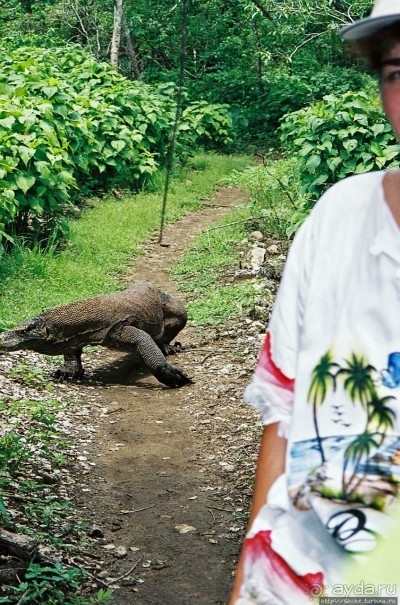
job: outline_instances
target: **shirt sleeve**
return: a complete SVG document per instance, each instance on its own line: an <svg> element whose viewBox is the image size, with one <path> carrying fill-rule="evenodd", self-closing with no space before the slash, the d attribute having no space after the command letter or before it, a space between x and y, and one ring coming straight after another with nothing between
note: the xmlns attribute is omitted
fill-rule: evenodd
<svg viewBox="0 0 400 605"><path fill-rule="evenodd" d="M289 252L275 304L269 324L264 345L259 358L254 375L244 394L245 401L259 412L265 425L279 422L279 435L287 437L293 406L296 372L301 331L313 256L313 226L314 220L313 213L302 226L295 238Z"/></svg>

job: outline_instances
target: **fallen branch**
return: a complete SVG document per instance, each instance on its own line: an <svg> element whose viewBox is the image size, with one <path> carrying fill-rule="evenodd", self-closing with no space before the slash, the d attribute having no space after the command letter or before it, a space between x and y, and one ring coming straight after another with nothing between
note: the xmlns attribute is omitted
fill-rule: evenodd
<svg viewBox="0 0 400 605"><path fill-rule="evenodd" d="M142 557L140 557L136 563L125 573L111 580L110 579L110 584L114 584L121 580L122 579L126 578L137 566L142 559Z"/></svg>
<svg viewBox="0 0 400 605"><path fill-rule="evenodd" d="M213 523L209 526L212 527L217 523L216 520L215 516L211 509L207 508L209 509L207 509L208 511L211 515L213 519Z"/></svg>
<svg viewBox="0 0 400 605"><path fill-rule="evenodd" d="M106 588L110 588L111 584L108 583L103 580L97 576L93 574L86 569L85 571L88 576L96 582ZM90 586L83 591L79 594L84 594L92 589Z"/></svg>
<svg viewBox="0 0 400 605"><path fill-rule="evenodd" d="M28 590L26 590L21 596L17 603L17 605L21 605L24 601L25 597L28 593Z"/></svg>
<svg viewBox="0 0 400 605"><path fill-rule="evenodd" d="M35 552L39 544L39 542L25 535L12 533L4 529L0 529L0 547L6 548L7 552L23 560L29 561Z"/></svg>
<svg viewBox="0 0 400 605"><path fill-rule="evenodd" d="M238 224L249 222L262 219L266 219L264 215L260 215L262 216L252 217L250 218L223 224L223 225L213 227L203 231L203 233L206 233L215 230L220 229Z"/></svg>
<svg viewBox="0 0 400 605"><path fill-rule="evenodd" d="M208 508L224 512L227 512L232 514L236 512L235 511L227 509L214 506L206 504L207 508Z"/></svg>
<svg viewBox="0 0 400 605"><path fill-rule="evenodd" d="M221 204L210 203L202 201L202 205L205 206L213 208L228 208L229 206Z"/></svg>
<svg viewBox="0 0 400 605"><path fill-rule="evenodd" d="M144 511L155 507L157 505L155 504L140 509L136 509L129 511L122 511L118 514L124 515L129 514L131 514Z"/></svg>

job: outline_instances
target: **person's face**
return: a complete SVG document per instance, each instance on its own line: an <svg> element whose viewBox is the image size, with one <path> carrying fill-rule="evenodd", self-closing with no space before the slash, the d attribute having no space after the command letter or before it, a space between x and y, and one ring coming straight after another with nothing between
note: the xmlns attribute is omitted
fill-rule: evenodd
<svg viewBox="0 0 400 605"><path fill-rule="evenodd" d="M386 114L398 139L400 139L400 43L398 41L388 54L383 57L383 66L381 69L381 94L383 107Z"/></svg>

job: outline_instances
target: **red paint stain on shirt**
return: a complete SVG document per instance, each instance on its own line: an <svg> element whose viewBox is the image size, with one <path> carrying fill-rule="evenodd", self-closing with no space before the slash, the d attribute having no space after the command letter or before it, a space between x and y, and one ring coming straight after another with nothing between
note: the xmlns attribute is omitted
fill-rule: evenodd
<svg viewBox="0 0 400 605"><path fill-rule="evenodd" d="M265 341L264 346L261 353L258 361L258 365L270 374L273 379L273 383L283 388L292 392L294 391L295 380L287 377L274 363L272 359L271 348L271 336L269 332L267 332Z"/></svg>
<svg viewBox="0 0 400 605"><path fill-rule="evenodd" d="M310 573L301 576L297 574L279 554L274 551L272 547L271 530L259 531L255 536L246 539L245 543L246 553L246 558L249 557L253 560L261 560L265 557L273 572L288 587L289 583L296 589L300 590L304 594L316 595L316 591L322 595L324 588L324 577L322 572Z"/></svg>

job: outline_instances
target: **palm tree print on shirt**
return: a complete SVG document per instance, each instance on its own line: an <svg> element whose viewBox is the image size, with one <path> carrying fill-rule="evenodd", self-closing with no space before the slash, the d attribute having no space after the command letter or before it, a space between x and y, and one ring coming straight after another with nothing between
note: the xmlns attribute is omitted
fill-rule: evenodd
<svg viewBox="0 0 400 605"><path fill-rule="evenodd" d="M347 501L353 501L357 496L357 491L368 474L371 457L375 454L382 445L389 429L393 429L396 415L392 405L397 403L396 398L391 396L382 397L378 394L374 377L378 375L376 368L365 360L362 356L352 353L342 366L334 362L332 352L329 351L323 355L312 373L312 378L308 396L308 400L313 409L313 418L317 442L321 455L322 465L326 460L318 424L318 409L323 405L329 390L336 391L338 382L342 379L344 389L354 405L360 405L366 416L365 428L345 449L343 455L342 484L342 498Z"/></svg>
<svg viewBox="0 0 400 605"><path fill-rule="evenodd" d="M353 353L349 360L345 360L346 366L338 370L336 377L341 376L345 377L344 383L344 387L350 398L353 403L359 402L368 414L368 408L370 400L376 395L376 390L372 375L376 370L372 365L367 363L364 358Z"/></svg>
<svg viewBox="0 0 400 605"><path fill-rule="evenodd" d="M312 379L308 395L308 399L311 403L313 407L313 419L319 448L323 465L325 462L325 456L322 441L320 436L317 418L317 410L323 403L330 387L335 391L336 385L336 375L332 372L336 368L340 366L332 361L332 354L329 350L325 355L322 356L319 362L312 372Z"/></svg>

